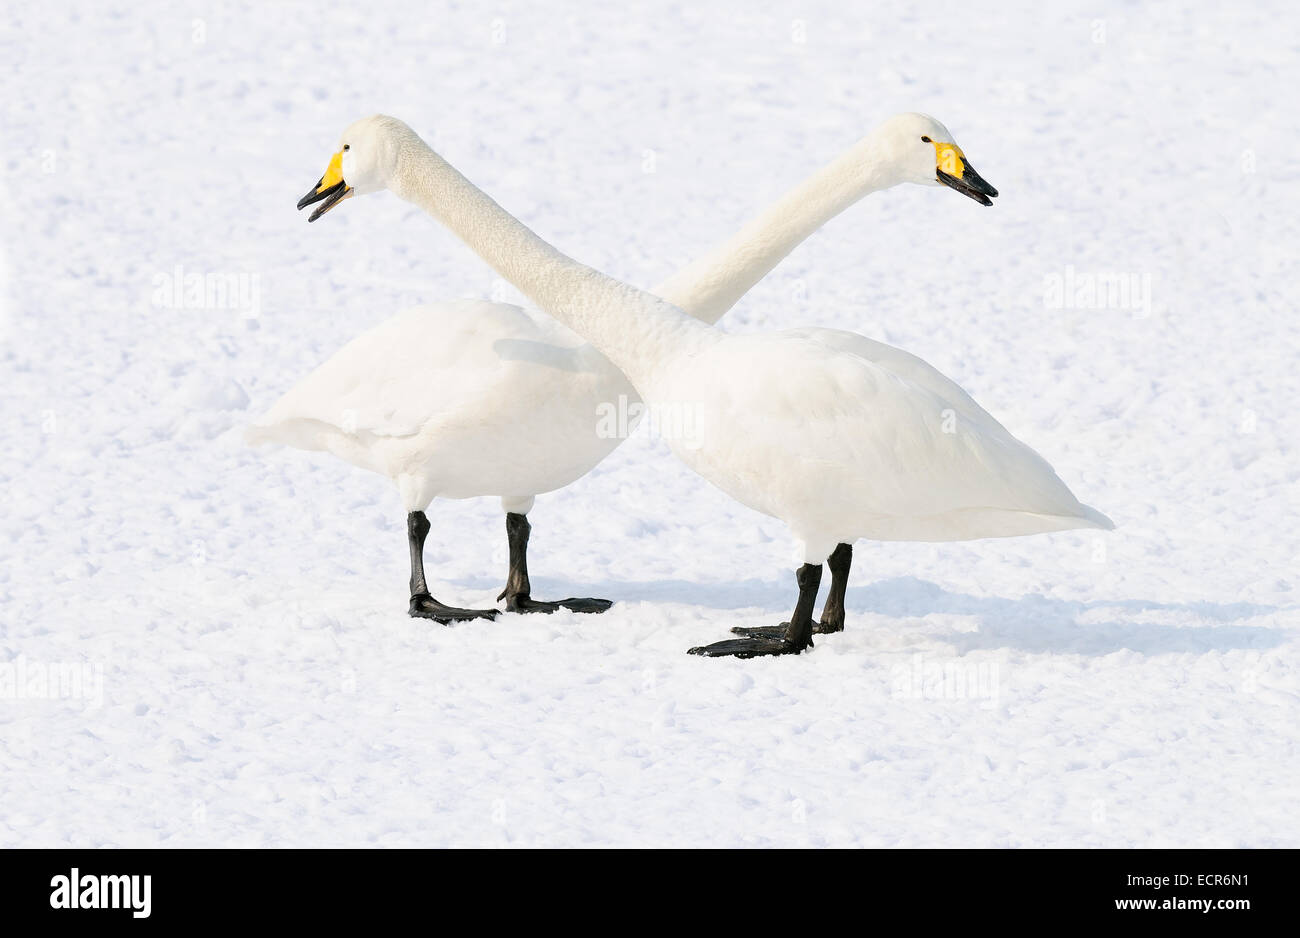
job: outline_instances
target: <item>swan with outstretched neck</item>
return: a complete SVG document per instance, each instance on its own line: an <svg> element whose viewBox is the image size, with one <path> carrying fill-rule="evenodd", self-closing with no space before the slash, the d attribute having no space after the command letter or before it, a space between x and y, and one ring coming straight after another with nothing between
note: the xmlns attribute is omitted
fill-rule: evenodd
<svg viewBox="0 0 1300 938"><path fill-rule="evenodd" d="M853 334L827 330L800 330L749 335L728 335L657 296L637 289L564 256L494 202L397 119L376 115L347 129L330 172L316 189L330 192L320 213L348 197L388 189L432 214L541 308L583 336L625 374L647 404L677 402L696 409L696 428L688 444L669 437L669 446L689 467L743 504L784 521L801 545L803 563L797 571L798 597L790 621L774 629L746 629L743 636L690 650L704 656L795 655L812 646L813 614L823 560L857 539L944 541L1032 534L1066 529L1114 527L1103 514L1079 502L1041 456L1015 438L953 383L915 357ZM953 145L926 134L890 153L884 164L895 180L941 184L945 175L975 187Z"/></svg>
<svg viewBox="0 0 1300 938"><path fill-rule="evenodd" d="M688 405L695 413L690 440L668 437L669 446L689 467L743 504L784 521L801 546L803 563L797 571L798 597L790 621L772 629L747 629L741 637L690 650L707 656L797 655L812 646L813 612L824 560L858 539L943 541L1033 534L1066 529L1114 527L1103 514L1080 503L1041 456L1015 438L958 387L918 358L851 333L817 329L733 336L692 316L658 296L636 289L564 255L522 224L446 162L403 122L381 115L359 121L346 130L329 170L314 192L327 193L314 218L350 197L388 189L432 214L538 306L578 333L622 371L646 403ZM938 184L954 179L962 189L988 185L968 169L953 142L926 132L913 141L893 140L871 171L888 180Z"/></svg>
<svg viewBox="0 0 1300 938"><path fill-rule="evenodd" d="M624 375L603 354L551 317L507 304L457 300L408 310L363 333L300 382L250 428L249 439L327 451L393 479L405 504L411 565L410 614L448 621L494 615L496 610L463 609L441 603L430 595L423 568L423 544L431 526L424 511L435 497L499 496L505 509L510 562L504 598L510 611L601 611L610 604L598 599L569 599L555 603L532 599L527 566L528 514L535 496L572 483L604 459L626 435L598 427L595 414L620 402L634 416L640 399ZM917 138L933 141L935 168L930 175L987 206L996 191L975 174L943 125L920 113L891 116L838 158L786 193L729 239L651 291L704 322L713 324L808 235L868 194L910 180L892 164ZM299 205L321 204L310 216L316 220L356 190L343 182L343 168L369 137L359 126L349 132L359 142L342 145L323 177ZM843 544L831 558L832 588L817 631L842 629L851 547ZM826 333L827 341L839 341L849 333Z"/></svg>

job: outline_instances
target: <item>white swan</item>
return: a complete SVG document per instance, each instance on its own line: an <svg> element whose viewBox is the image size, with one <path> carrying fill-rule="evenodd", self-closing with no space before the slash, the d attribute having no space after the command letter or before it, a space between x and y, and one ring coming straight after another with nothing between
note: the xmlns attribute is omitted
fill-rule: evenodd
<svg viewBox="0 0 1300 938"><path fill-rule="evenodd" d="M502 597L511 611L553 611L558 604L580 611L601 611L608 602L577 598L549 604L531 599L527 568L528 513L535 496L572 483L605 458L624 438L598 427L597 411L625 399L630 408L640 401L625 376L598 351L551 317L506 304L450 302L407 310L353 340L293 388L250 429L249 439L328 451L359 466L385 474L396 482L407 512L411 559L411 613L444 620L492 615L496 610L469 610L446 606L429 596L421 558L429 524L424 511L434 497L501 496L506 515L511 567ZM942 125L922 114L900 114L889 119L835 160L787 193L730 239L652 291L707 323L715 322L807 236L868 193L906 181L891 164L894 153L920 137L940 141L937 154L949 162L948 183L987 205L995 191L966 168L963 178L953 174L961 154ZM348 195L341 173L350 157L341 149L320 182L299 206L325 201L310 217L317 218ZM842 599L848 568L839 558L831 564L836 578L820 630L843 627Z"/></svg>
<svg viewBox="0 0 1300 938"><path fill-rule="evenodd" d="M342 135L336 192L328 200L387 189L429 211L537 304L600 349L650 403L674 402L697 409L697 430L689 446L670 440L672 451L698 473L744 504L783 520L802 544L804 562L797 572L799 595L792 619L774 634L757 633L690 651L701 654L742 656L798 653L812 645L812 613L824 561L838 545L859 539L947 540L1028 534L1071 528L1111 528L1106 516L1079 503L1043 459L1014 437L953 384L916 357L848 333L817 330L733 336L694 318L667 302L584 266L554 249L469 182L400 121L377 115L354 124ZM898 142L886 164L897 178L920 183L938 182L946 174L971 189L976 183L960 159L950 141Z"/></svg>

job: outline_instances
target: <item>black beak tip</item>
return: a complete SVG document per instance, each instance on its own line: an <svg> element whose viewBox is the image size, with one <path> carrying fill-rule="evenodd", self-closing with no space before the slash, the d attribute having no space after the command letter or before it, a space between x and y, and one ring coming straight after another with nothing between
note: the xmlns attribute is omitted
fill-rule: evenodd
<svg viewBox="0 0 1300 938"><path fill-rule="evenodd" d="M960 179L941 170L936 170L936 177L938 181L973 200L987 207L992 205L991 197L997 197L998 191L989 184L972 169L968 166Z"/></svg>
<svg viewBox="0 0 1300 938"><path fill-rule="evenodd" d="M966 175L969 186L984 196L991 198L996 198L999 194L997 189L990 184L981 176L968 166Z"/></svg>
<svg viewBox="0 0 1300 938"><path fill-rule="evenodd" d="M330 193L326 192L321 192L320 188L324 181L323 176L314 187L304 196L297 202L297 209L301 210L307 206L324 198Z"/></svg>
<svg viewBox="0 0 1300 938"><path fill-rule="evenodd" d="M308 219L309 223L315 221L329 211L340 202L348 197L352 191L345 183L341 182L311 199L313 202L320 201L320 205L312 212Z"/></svg>

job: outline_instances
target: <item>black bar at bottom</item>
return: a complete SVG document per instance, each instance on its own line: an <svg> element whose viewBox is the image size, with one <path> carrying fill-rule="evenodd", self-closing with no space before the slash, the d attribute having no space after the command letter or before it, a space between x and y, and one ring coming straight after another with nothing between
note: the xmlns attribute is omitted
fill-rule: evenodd
<svg viewBox="0 0 1300 938"><path fill-rule="evenodd" d="M996 851L950 850L792 852L296 850L12 850L0 852L0 902L6 924L150 927L194 923L206 926L274 924L373 927L432 912L431 927L453 906L486 928L516 914L531 927L582 920L590 927L610 927L673 914L696 926L712 917L734 926L751 916L768 925L772 914L834 908L865 926L897 914L916 926L1078 923L1096 921L1185 924L1196 918L1216 925L1261 924L1290 910L1296 851L1172 850L1151 851L1073 850Z"/></svg>

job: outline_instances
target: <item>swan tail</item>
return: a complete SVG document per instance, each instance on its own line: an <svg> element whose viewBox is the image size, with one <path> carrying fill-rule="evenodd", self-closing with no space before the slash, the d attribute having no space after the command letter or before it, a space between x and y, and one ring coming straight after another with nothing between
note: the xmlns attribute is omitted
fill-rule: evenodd
<svg viewBox="0 0 1300 938"><path fill-rule="evenodd" d="M307 451L324 451L364 469L387 474L388 467L383 463L381 454L375 452L372 445L373 439L363 439L361 434L347 432L327 422L306 418L254 423L244 429L244 441L248 446L279 445Z"/></svg>
<svg viewBox="0 0 1300 938"><path fill-rule="evenodd" d="M1080 507L1083 513L1081 518L1088 522L1087 527L1091 527L1103 530L1111 530L1115 529L1115 524L1110 518L1101 512L1091 507L1081 503Z"/></svg>
<svg viewBox="0 0 1300 938"><path fill-rule="evenodd" d="M244 441L247 446L281 445L306 450L330 450L345 442L353 442L350 435L330 423L310 418L268 419L263 419L246 427L244 431Z"/></svg>
<svg viewBox="0 0 1300 938"><path fill-rule="evenodd" d="M275 425L253 424L244 427L243 438L245 445L252 447L257 447L281 442L276 433Z"/></svg>
<svg viewBox="0 0 1300 938"><path fill-rule="evenodd" d="M1022 511L1004 517L1005 530L991 536L1015 536L1081 529L1114 530L1115 525L1109 517L1089 506L1079 503L1076 509L1066 513Z"/></svg>

